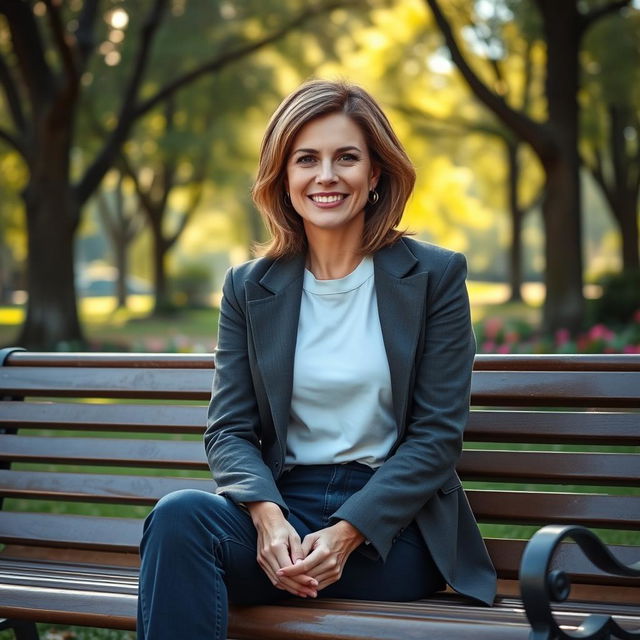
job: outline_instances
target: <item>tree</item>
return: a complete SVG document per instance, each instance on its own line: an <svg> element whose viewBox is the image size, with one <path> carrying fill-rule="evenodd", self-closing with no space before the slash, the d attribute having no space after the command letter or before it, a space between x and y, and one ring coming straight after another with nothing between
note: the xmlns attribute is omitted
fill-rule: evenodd
<svg viewBox="0 0 640 640"><path fill-rule="evenodd" d="M94 56L102 5L99 0L85 0L76 11L53 0L45 0L33 4L25 0L0 0L0 16L4 16L9 35L0 51L0 81L11 123L0 128L0 139L21 154L30 175L23 193L28 239L28 301L26 318L19 341L29 348L58 348L62 344L80 344L83 339L77 311L74 286L73 241L83 207L114 163L134 124L167 98L205 75L214 73L276 41L314 17L349 3L329 0L314 3L292 18L280 18L277 25L252 37L233 29L231 37L219 40L218 53L204 62L191 62L190 68L175 78L141 92L149 70L153 43L167 12L168 0L148 0L146 13L140 21L137 14L128 15L121 3L111 2L105 15L110 21L110 35L117 31L123 39L128 22L137 22L139 34L133 60L123 89L119 94L117 113L109 133L90 162L78 170L80 174L76 179L71 164L71 151L77 145L78 117L87 71ZM116 65L118 52L113 50L112 62Z"/></svg>
<svg viewBox="0 0 640 640"><path fill-rule="evenodd" d="M586 42L589 59L586 65L586 107L583 111L583 128L582 161L591 173L602 192L621 237L623 270L631 271L640 269L638 214L638 202L640 194L640 46L640 14L635 12L631 16L612 15L593 30Z"/></svg>
<svg viewBox="0 0 640 640"><path fill-rule="evenodd" d="M576 331L582 324L584 312L581 243L581 212L578 143L578 119L579 55L582 39L587 29L604 16L629 5L629 0L600 5L581 14L578 1L554 2L550 0L535 0L546 50L545 77L545 93L547 104L546 120L537 121L513 106L471 67L469 55L460 45L449 20L437 0L425 0L432 12L436 24L443 36L453 61L474 94L515 136L530 145L539 159L545 174L545 194L542 208L545 231L545 273L546 295L542 324L547 331L567 328Z"/></svg>
<svg viewBox="0 0 640 640"><path fill-rule="evenodd" d="M128 268L127 256L130 245L144 227L144 219L137 207L131 207L131 199L126 197L124 186L125 176L122 171L118 171L115 187L108 193L103 187L97 192L97 210L103 227L108 237L113 253L117 275L116 292L117 308L126 308L128 288L127 284Z"/></svg>

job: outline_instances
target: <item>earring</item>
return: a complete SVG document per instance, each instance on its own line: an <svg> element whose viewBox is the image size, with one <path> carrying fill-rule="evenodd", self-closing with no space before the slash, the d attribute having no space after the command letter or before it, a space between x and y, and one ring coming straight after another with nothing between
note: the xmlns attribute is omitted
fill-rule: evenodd
<svg viewBox="0 0 640 640"><path fill-rule="evenodd" d="M377 203L379 199L379 195L375 188L371 190L370 191L367 199L370 204L375 204Z"/></svg>
<svg viewBox="0 0 640 640"><path fill-rule="evenodd" d="M285 206L290 207L292 204L290 197L290 194L287 192L285 192L284 199L283 197Z"/></svg>

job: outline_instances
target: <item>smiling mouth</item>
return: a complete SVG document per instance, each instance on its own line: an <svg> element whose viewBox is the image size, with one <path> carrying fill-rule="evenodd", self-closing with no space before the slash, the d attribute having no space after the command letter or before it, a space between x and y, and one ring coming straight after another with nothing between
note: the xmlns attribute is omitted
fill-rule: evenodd
<svg viewBox="0 0 640 640"><path fill-rule="evenodd" d="M309 198L313 201L320 204L327 204L336 203L345 199L346 199L347 195L343 194L332 194L330 195L310 195Z"/></svg>

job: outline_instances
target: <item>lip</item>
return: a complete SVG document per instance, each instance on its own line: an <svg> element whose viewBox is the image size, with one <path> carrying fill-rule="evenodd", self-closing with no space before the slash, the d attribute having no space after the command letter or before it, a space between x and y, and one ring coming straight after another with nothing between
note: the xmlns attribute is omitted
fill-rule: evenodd
<svg viewBox="0 0 640 640"><path fill-rule="evenodd" d="M349 194L338 192L315 192L307 196L315 206L324 209L331 208L339 206L348 198ZM318 201L314 199L316 197L331 198L336 196L337 199L324 202Z"/></svg>

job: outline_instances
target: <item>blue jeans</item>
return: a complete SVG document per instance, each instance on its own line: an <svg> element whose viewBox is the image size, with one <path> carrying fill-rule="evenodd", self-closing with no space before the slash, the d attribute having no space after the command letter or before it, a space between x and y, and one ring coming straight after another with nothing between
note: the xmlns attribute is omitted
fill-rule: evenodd
<svg viewBox="0 0 640 640"><path fill-rule="evenodd" d="M256 561L257 536L249 514L227 498L196 490L185 490L172 493L161 499L147 519L142 542L137 635L139 640L157 640L183 638L191 640L222 640L226 638L228 604L264 604L294 596L274 587ZM349 556L340 580L322 590L318 596L354 599L409 601L424 597L444 587L444 581L413 522L399 536L385 562L374 560L356 550ZM350 496L366 483L373 471L357 462L343 465L298 466L285 473L277 484L290 510L289 520L301 537L330 525L332 513Z"/></svg>

